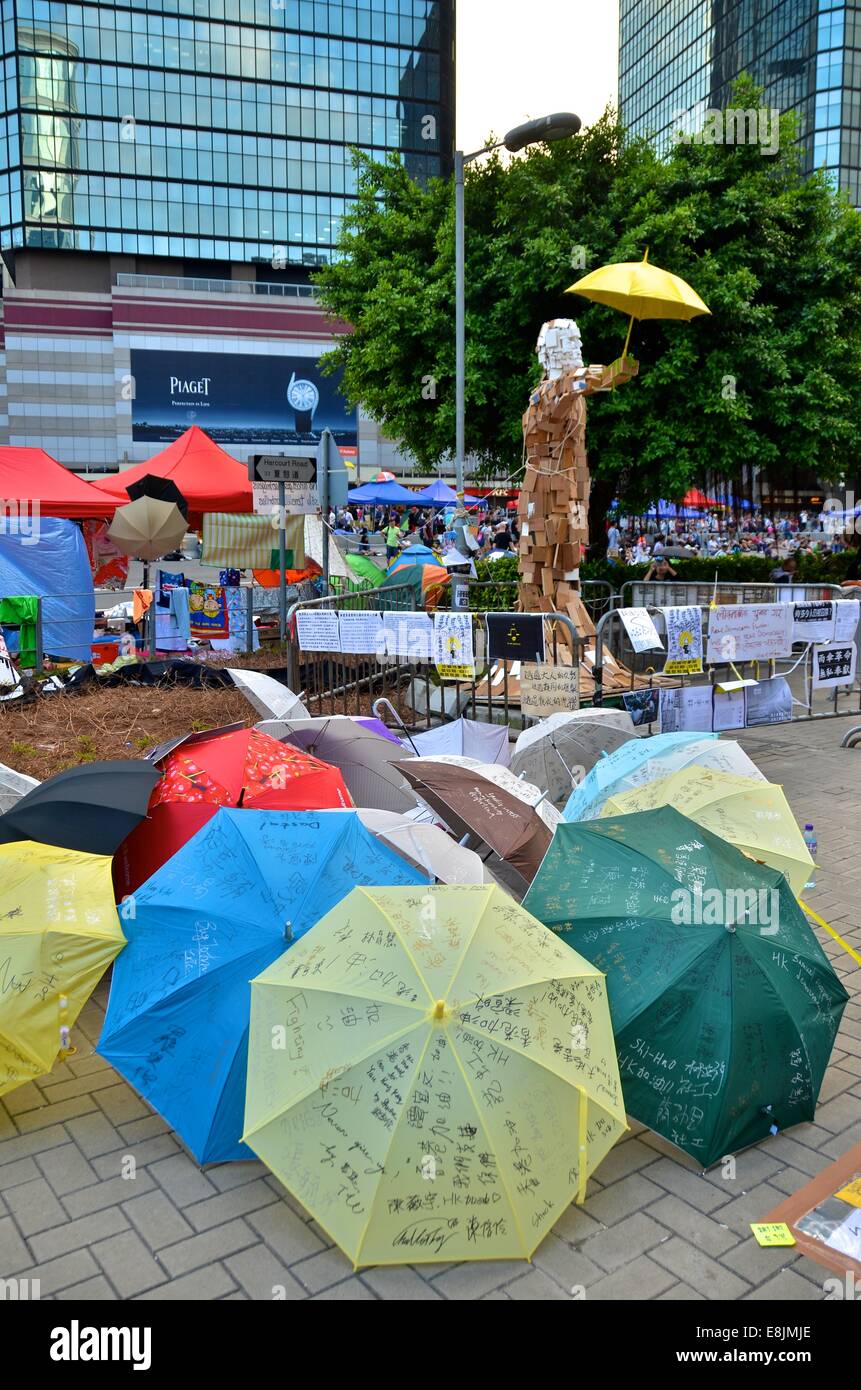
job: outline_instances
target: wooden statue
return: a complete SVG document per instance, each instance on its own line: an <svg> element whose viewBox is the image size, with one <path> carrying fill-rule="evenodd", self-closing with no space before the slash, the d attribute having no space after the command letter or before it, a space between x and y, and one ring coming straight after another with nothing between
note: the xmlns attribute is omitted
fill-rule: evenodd
<svg viewBox="0 0 861 1390"><path fill-rule="evenodd" d="M536 350L545 375L533 392L523 418L525 471L518 507L521 530L519 600L523 611L563 612L571 617L582 636L595 633L579 597L579 570L588 541L588 509L590 484L586 448L586 397L594 392L610 390L637 375L637 361L623 357L607 367L583 364L580 333L575 321L559 318L543 324Z"/></svg>

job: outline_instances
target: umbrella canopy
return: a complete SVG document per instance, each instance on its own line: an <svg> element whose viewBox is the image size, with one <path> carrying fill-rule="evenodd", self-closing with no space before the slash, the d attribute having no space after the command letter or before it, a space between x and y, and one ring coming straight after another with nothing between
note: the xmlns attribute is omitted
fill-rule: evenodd
<svg viewBox="0 0 861 1390"><path fill-rule="evenodd" d="M472 884L495 883L494 876L475 852L457 844L446 832L437 825L417 822L409 817L392 812L367 808L358 808L357 813L363 825L430 878L448 884L468 883ZM333 815L350 813L329 812Z"/></svg>
<svg viewBox="0 0 861 1390"><path fill-rule="evenodd" d="M513 867L528 884L534 876L552 837L552 832L541 816L523 800L484 776L477 775L474 769L439 759L410 759L394 764L410 784L445 822L459 839L468 834L473 834Z"/></svg>
<svg viewBox="0 0 861 1390"><path fill-rule="evenodd" d="M227 673L231 678L236 686L246 697L262 719L303 718L308 716L308 710L299 697L285 684L262 671L229 668Z"/></svg>
<svg viewBox="0 0 861 1390"><path fill-rule="evenodd" d="M689 321L699 315L710 314L710 310L692 288L678 276L648 263L648 249L641 262L619 263L603 266L581 278L566 291L615 308L631 316L623 353L626 357L634 319L665 319Z"/></svg>
<svg viewBox="0 0 861 1390"><path fill-rule="evenodd" d="M0 495L4 509L15 503L16 516L26 508L33 511L37 504L40 516L69 519L104 518L113 515L118 500L105 485L109 480L105 479L97 486L69 470L42 449L16 446L0 446Z"/></svg>
<svg viewBox="0 0 861 1390"><path fill-rule="evenodd" d="M431 484L420 491L414 494L414 501L424 507L445 507L457 505L457 491L441 480L437 479ZM481 506L485 505L483 499L469 494L464 494L464 504L468 507Z"/></svg>
<svg viewBox="0 0 861 1390"><path fill-rule="evenodd" d="M509 725L495 725L463 718L459 718L411 737L410 743L419 756L432 756L454 754L476 759L480 762L495 763L508 767L510 760Z"/></svg>
<svg viewBox="0 0 861 1390"><path fill-rule="evenodd" d="M122 553L147 561L157 559L180 546L187 531L187 520L174 502L163 501L144 495L116 509L108 534L111 540Z"/></svg>
<svg viewBox="0 0 861 1390"><path fill-rule="evenodd" d="M800 896L814 866L812 858L781 787L771 783L710 769L694 764L669 775L609 798L602 809L602 817L621 815L671 806L756 860L763 861L786 876L796 896Z"/></svg>
<svg viewBox="0 0 861 1390"><path fill-rule="evenodd" d="M150 796L160 779L159 771L150 763L142 760L111 760L85 763L65 770L38 784L0 817L0 844L29 840L95 855L113 855L123 839L145 818Z"/></svg>
<svg viewBox="0 0 861 1390"><path fill-rule="evenodd" d="M361 503L376 505L406 505L410 506L415 504L415 494L393 479L381 482L371 482L352 489L348 495L348 506Z"/></svg>
<svg viewBox="0 0 861 1390"><path fill-rule="evenodd" d="M627 1112L707 1167L725 1154L758 1141L774 1131L811 1119L847 996L782 874L757 864L671 807L560 828L523 904L606 973Z"/></svg>
<svg viewBox="0 0 861 1390"><path fill-rule="evenodd" d="M701 508L705 506L712 507L716 507L721 505L716 499L707 497L700 489L694 488L687 491L682 499L682 507L692 507Z"/></svg>
<svg viewBox="0 0 861 1390"><path fill-rule="evenodd" d="M587 1179L626 1127L602 976L493 886L426 889L358 889L321 920L307 938L253 981L245 1135L246 1141L357 1265L529 1257L574 1197L582 1201ZM372 944L360 966L351 969L341 943L345 931ZM273 1028L286 1023L294 1041L290 1049L272 1051ZM303 992L302 981L313 973L314 987Z"/></svg>
<svg viewBox="0 0 861 1390"><path fill-rule="evenodd" d="M171 479L154 474L147 474L127 486L128 497L133 500L143 497L148 497L161 501L175 503L186 520L188 516L188 505L185 498L176 485Z"/></svg>
<svg viewBox="0 0 861 1390"><path fill-rule="evenodd" d="M211 439L198 426L192 426L163 450L147 461L122 470L112 478L104 480L100 487L122 502L126 500L128 487L150 475L172 480L188 504L190 524L196 529L202 522L202 514L206 512L251 512L253 508L253 492L246 468Z"/></svg>
<svg viewBox="0 0 861 1390"><path fill-rule="evenodd" d="M20 773L0 762L0 812L5 813L31 790L39 785L38 779Z"/></svg>
<svg viewBox="0 0 861 1390"><path fill-rule="evenodd" d="M397 812L415 809L416 799L405 786L395 765L406 753L401 744L346 716L324 716L306 719L266 721L259 726L261 730L339 769L355 805Z"/></svg>
<svg viewBox="0 0 861 1390"><path fill-rule="evenodd" d="M717 735L679 732L632 739L604 758L600 758L583 780L572 792L563 810L565 821L592 819L599 816L604 803L609 796L626 791L694 763L713 769L765 780L763 775L737 742L730 740L720 740Z"/></svg>
<svg viewBox="0 0 861 1390"><path fill-rule="evenodd" d="M66 1030L71 1027L104 971L123 947L124 939L113 900L109 859L26 841L0 845L0 1088L0 1095L50 1071L59 1051L69 1045Z"/></svg>
<svg viewBox="0 0 861 1390"><path fill-rule="evenodd" d="M370 482L380 483L395 480L395 475L393 472L386 470L380 470L371 476Z"/></svg>
<svg viewBox="0 0 861 1390"><path fill-rule="evenodd" d="M518 737L511 763L512 772L529 780L547 791L549 800L559 809L566 803L572 791L603 754L612 752L634 736L635 731L630 715L624 711L583 710L552 715L524 732Z"/></svg>
<svg viewBox="0 0 861 1390"><path fill-rule="evenodd" d="M538 814L552 832L561 820L561 814L550 803L544 791L536 785L516 776L506 767L500 764L481 761L476 758L456 754L438 753L430 756L423 755L411 760L420 765L430 762L461 769L473 777L491 781L508 793L536 810Z"/></svg>
<svg viewBox="0 0 861 1390"><path fill-rule="evenodd" d="M185 740L155 763L164 775L149 803L150 816L126 837L115 856L114 881L119 897L132 892L214 816L220 806L280 810L311 810L351 806L350 797L339 770L258 730L243 728L222 731L216 730Z"/></svg>
<svg viewBox="0 0 861 1390"><path fill-rule="evenodd" d="M135 894L135 919L128 923L129 946L114 972L107 1014L98 1050L178 1132L199 1162L218 1162L251 1157L241 1140L246 1078L251 979L359 883L426 885L426 879L365 829L355 814L333 815L223 809Z"/></svg>

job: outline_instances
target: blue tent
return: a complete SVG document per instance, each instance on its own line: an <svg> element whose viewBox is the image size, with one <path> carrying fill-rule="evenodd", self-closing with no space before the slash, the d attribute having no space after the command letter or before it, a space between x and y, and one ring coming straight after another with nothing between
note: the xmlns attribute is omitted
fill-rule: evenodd
<svg viewBox="0 0 861 1390"><path fill-rule="evenodd" d="M95 602L92 574L82 532L74 521L54 517L34 516L25 520L10 516L0 516L0 598L35 594L43 598L42 611L43 650L48 654L84 661L90 661L95 617ZM10 634L10 648L16 650L15 635Z"/></svg>
<svg viewBox="0 0 861 1390"><path fill-rule="evenodd" d="M349 492L347 500L348 505L359 504L384 505L415 505L417 500L416 494L403 487L399 482L393 480L380 483L371 482L353 489Z"/></svg>
<svg viewBox="0 0 861 1390"><path fill-rule="evenodd" d="M415 494L414 500L423 506L443 507L456 504L457 494L455 490L438 478L427 487ZM466 494L464 498L464 503L468 508L480 505L483 500Z"/></svg>
<svg viewBox="0 0 861 1390"><path fill-rule="evenodd" d="M422 884L428 880L364 827L355 811L283 812L223 809L134 893L135 916L122 924L129 943L115 962L108 1009L98 1050L175 1129L200 1163L252 1158L251 1151L242 1143L251 981L357 885ZM343 948L372 968L373 945L343 937ZM364 980L373 995L373 978L357 966L356 985Z"/></svg>

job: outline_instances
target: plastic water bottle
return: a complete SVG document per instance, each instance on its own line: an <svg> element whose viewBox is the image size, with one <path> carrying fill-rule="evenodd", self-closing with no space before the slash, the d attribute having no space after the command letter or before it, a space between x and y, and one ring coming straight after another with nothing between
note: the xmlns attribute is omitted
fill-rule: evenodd
<svg viewBox="0 0 861 1390"><path fill-rule="evenodd" d="M810 854L815 863L817 852L817 840L815 830L812 823L807 823L804 827L803 838ZM816 886L816 874L815 867L811 866L810 875L805 884L805 889L810 889Z"/></svg>

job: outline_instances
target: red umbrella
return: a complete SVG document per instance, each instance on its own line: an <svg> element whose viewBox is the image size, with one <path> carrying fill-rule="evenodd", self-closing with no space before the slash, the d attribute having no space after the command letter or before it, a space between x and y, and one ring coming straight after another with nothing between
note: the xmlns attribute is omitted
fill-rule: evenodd
<svg viewBox="0 0 861 1390"><path fill-rule="evenodd" d="M252 727L238 730L218 731L182 742L156 763L164 775L149 800L149 815L122 843L114 861L114 882L118 898L132 892L213 817L220 806L276 810L322 810L353 806L340 770L291 745L285 744Z"/></svg>
<svg viewBox="0 0 861 1390"><path fill-rule="evenodd" d="M696 488L692 488L684 495L681 505L685 507L716 507L720 505L717 500L706 496L702 491Z"/></svg>

